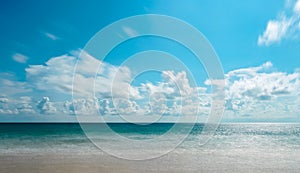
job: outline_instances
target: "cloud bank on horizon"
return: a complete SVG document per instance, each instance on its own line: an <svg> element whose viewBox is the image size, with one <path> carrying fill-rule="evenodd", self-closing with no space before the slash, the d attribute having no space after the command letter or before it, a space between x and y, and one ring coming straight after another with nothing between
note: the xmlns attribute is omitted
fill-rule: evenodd
<svg viewBox="0 0 300 173"><path fill-rule="evenodd" d="M0 115L16 115L20 116L29 115L45 115L49 116L53 115L70 116L76 114L80 116L95 114L99 112L104 116L112 117L119 114L142 116L162 114L168 117L177 116L195 116L199 107L199 116L206 117L209 113L211 105L211 93L208 91L211 83L208 79L203 87L192 87L185 71L162 71L162 80L156 83L148 82L135 86L130 83L131 73L130 69L126 67L118 67L105 62L102 62L91 56L87 52L82 52L83 56L79 59L80 50L64 55L51 58L43 65L30 65L26 70L26 81L21 82L14 80L13 75L4 73L1 74L0 84L0 89L7 92L1 94L0 101ZM296 69L293 73L289 73L277 71L271 62L267 62L259 66L244 68L233 70L225 74L226 89L225 102L225 119L244 118L262 118L269 119L292 118L297 119L300 112L300 71ZM81 62L77 67L81 83L77 83L78 97L72 101L72 84L74 68L77 60ZM112 100L111 89L113 79L116 84L114 87L118 87L116 90L114 103ZM95 81L95 91L88 91L87 84ZM102 67L95 78L95 64L100 63ZM122 75L115 79L113 78L119 69Z"/></svg>

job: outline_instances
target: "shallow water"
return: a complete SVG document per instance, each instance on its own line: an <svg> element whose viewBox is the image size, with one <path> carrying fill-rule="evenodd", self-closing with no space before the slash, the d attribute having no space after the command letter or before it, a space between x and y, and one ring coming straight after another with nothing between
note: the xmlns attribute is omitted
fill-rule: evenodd
<svg viewBox="0 0 300 173"><path fill-rule="evenodd" d="M224 124L220 125L215 134L206 145L200 146L198 144L203 124L196 124L191 130L189 135L178 148L184 150L214 150L249 149L260 151L261 150L300 150L300 124ZM64 124L50 124L44 123L38 124L34 123L32 124L0 124L0 139L1 143L0 148L0 153L10 152L31 151L35 150L40 152L52 150L77 150L78 147L82 150L86 149L86 152L95 149L94 145L90 142L79 125L70 123ZM141 140L154 139L159 136L163 135L175 125L166 123L164 124L141 125L129 124L109 124L110 128L118 134L132 140ZM169 136L173 135L175 140L176 136L186 135L182 133L187 133L191 125L187 124L182 124L179 128L170 132ZM105 132L94 133L101 139L113 143L117 142L116 139L106 135ZM92 124L89 126L102 126L102 124ZM171 136L169 139L173 139Z"/></svg>

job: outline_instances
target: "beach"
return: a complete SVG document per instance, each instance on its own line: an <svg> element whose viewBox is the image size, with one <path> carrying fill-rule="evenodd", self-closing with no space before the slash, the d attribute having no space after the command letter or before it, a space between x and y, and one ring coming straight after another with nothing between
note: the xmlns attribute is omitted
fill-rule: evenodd
<svg viewBox="0 0 300 173"><path fill-rule="evenodd" d="M205 153L198 153L202 155L198 157L192 156L173 154L157 159L145 161L132 161L122 160L102 155L74 155L56 154L54 153L45 155L29 154L0 156L0 167L1 173L20 173L18 172L29 173L39 172L48 173L64 173L68 172L79 173L94 173L98 172L109 173L115 173L122 172L126 173L133 172L164 172L168 173L175 172L250 172L296 172L300 169L299 162L299 153L291 155L294 159L277 155L257 153L257 159L250 158L245 155L227 154L228 155Z"/></svg>

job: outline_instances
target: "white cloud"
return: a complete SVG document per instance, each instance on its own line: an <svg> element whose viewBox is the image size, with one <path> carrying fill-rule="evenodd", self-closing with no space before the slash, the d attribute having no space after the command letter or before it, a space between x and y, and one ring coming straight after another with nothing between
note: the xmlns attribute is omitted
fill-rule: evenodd
<svg viewBox="0 0 300 173"><path fill-rule="evenodd" d="M280 95L295 94L299 88L299 84L300 74L296 73L289 74L282 72L267 72L268 68L265 67L272 67L266 64L258 67L236 70L232 71L227 74L226 75L228 90L227 89L228 98L243 98L247 97L264 100L271 99L271 97L276 97Z"/></svg>
<svg viewBox="0 0 300 173"><path fill-rule="evenodd" d="M280 43L282 39L289 38L293 38L298 37L300 29L299 30L300 14L300 0L297 0L292 7L292 10L290 6L284 11L275 19L268 21L267 26L265 30L262 35L259 35L257 44L261 46L264 45L268 46L274 43Z"/></svg>
<svg viewBox="0 0 300 173"><path fill-rule="evenodd" d="M43 32L44 35L48 38L54 41L57 40L61 39L57 36L51 33L47 32Z"/></svg>
<svg viewBox="0 0 300 173"><path fill-rule="evenodd" d="M177 73L173 71L162 71L162 77L163 81L159 82L158 84L154 84L150 82L143 84L141 84L141 89L142 91L147 93L148 94L163 93L166 98L171 99L176 99L176 97L181 97L179 98L188 97L192 95L197 95L198 92L204 88L191 87L185 71L177 72Z"/></svg>
<svg viewBox="0 0 300 173"><path fill-rule="evenodd" d="M129 115L137 113L139 109L139 107L137 103L135 101L126 99L116 99L114 103L115 107L115 108L117 112L118 113L122 115Z"/></svg>
<svg viewBox="0 0 300 173"><path fill-rule="evenodd" d="M23 96L22 98L21 96L16 104L17 106L17 110L19 114L35 114L36 112L33 105L32 105L33 103L32 98L27 96Z"/></svg>
<svg viewBox="0 0 300 173"><path fill-rule="evenodd" d="M9 98L5 96L1 96L0 99L0 114L34 114L36 113L33 104L34 106L34 103L31 98L26 96L22 96L16 99L12 98Z"/></svg>
<svg viewBox="0 0 300 173"><path fill-rule="evenodd" d="M280 42L282 38L286 36L287 31L289 28L291 24L291 21L284 16L281 16L279 19L275 20L270 20L267 25L267 27L262 36L261 34L258 39L258 45L271 45L269 44Z"/></svg>
<svg viewBox="0 0 300 173"><path fill-rule="evenodd" d="M272 68L271 63L266 63L260 66L242 69L235 70L230 72L226 74L226 107L227 111L233 111L235 115L240 116L246 115L249 116L258 116L256 115L265 116L275 114L282 114L282 116L289 115L293 116L297 115L296 110L286 109L288 105L289 106L295 105L294 99L300 96L297 94L300 89L300 73L298 72L290 73L290 74L283 72L274 72L269 70ZM286 101L282 101L283 98Z"/></svg>
<svg viewBox="0 0 300 173"><path fill-rule="evenodd" d="M150 83L150 82L141 85L141 92L143 96L149 98L149 114L155 114L178 115L193 115L193 116L197 115L198 108L201 114L207 111L207 106L210 106L210 100L208 97L208 93L206 93L206 88L200 87L192 87L188 78L185 71L178 72L170 71L162 71L162 81L156 84Z"/></svg>
<svg viewBox="0 0 300 173"><path fill-rule="evenodd" d="M13 114L15 113L14 110L11 109L9 105L10 103L10 102L9 98L5 97L6 96L1 96L0 99L0 114Z"/></svg>
<svg viewBox="0 0 300 173"><path fill-rule="evenodd" d="M19 63L26 63L28 59L28 57L24 55L19 53L15 53L12 57L14 61L18 62Z"/></svg>
<svg viewBox="0 0 300 173"><path fill-rule="evenodd" d="M96 100L94 99L77 99L73 100L73 104L74 108L71 109L74 109L75 114L80 115L85 115L89 114L90 115L94 115L98 113L97 110L98 112L98 107L96 103Z"/></svg>
<svg viewBox="0 0 300 173"><path fill-rule="evenodd" d="M30 65L26 70L27 78L27 82L17 82L13 75L9 74L0 74L0 89L6 93L0 97L0 114L34 114L79 115L96 115L99 111L101 115L115 118L117 114L140 117L140 120L144 120L141 116L148 117L161 115L169 117L186 116L191 117L197 114L203 117L207 116L210 112L211 100L213 96L206 87L198 87L192 85L185 72L165 71L162 72L162 80L156 83L149 82L143 83L138 86L131 86L131 70L126 67L118 67L98 60L84 52L75 51L69 54L51 58L43 65ZM267 62L259 66L255 67L242 68L230 71L225 75L226 91L226 112L224 117L267 117L272 118L273 114L278 116L290 116L294 117L298 115L300 111L300 100L299 96L300 86L300 74L298 69L291 73L276 71L271 62ZM79 95L74 100L70 101L74 68L77 63L76 69L78 77L74 91ZM212 80L214 81L206 80L205 85L218 85L223 81ZM34 94L28 98L29 93L33 88L35 93L42 92L44 97L39 94ZM56 95L63 97L59 99L54 99ZM97 71L100 64L101 70ZM50 101L49 96L53 99Z"/></svg>
<svg viewBox="0 0 300 173"><path fill-rule="evenodd" d="M43 97L37 104L37 108L41 114L55 114L57 110L55 106L54 106L52 102L51 103L49 97Z"/></svg>
<svg viewBox="0 0 300 173"><path fill-rule="evenodd" d="M9 96L13 96L18 94L22 94L26 93L31 92L31 90L28 86L26 82L22 82L16 81L16 78L14 74L6 73L0 73L0 91L4 91L1 93Z"/></svg>
<svg viewBox="0 0 300 173"><path fill-rule="evenodd" d="M130 70L125 67L119 67L104 63L84 52L75 51L68 55L63 55L58 57L54 57L49 60L43 65L30 65L29 68L26 68L26 73L28 81L37 89L42 90L54 91L60 93L71 95L73 88L75 96L81 96L93 98L94 96L94 89L97 97L111 97L111 88L115 89L114 90L114 97L122 97L128 95L128 91L130 91L130 96L134 97L138 97L139 94L136 89L129 85L130 74ZM98 68L101 64L101 71L98 71ZM76 66L76 75L74 76L74 72ZM81 57L78 59L79 55Z"/></svg>
<svg viewBox="0 0 300 173"><path fill-rule="evenodd" d="M300 0L297 0L297 2L295 4L294 9L293 7L294 12L300 14Z"/></svg>
<svg viewBox="0 0 300 173"><path fill-rule="evenodd" d="M30 65L29 68L25 68L27 80L37 89L40 90L45 90L56 91L62 93L66 93L71 94L72 84L72 74L75 62L76 62L76 58L72 56L64 55L63 55L59 57L52 58L43 65Z"/></svg>

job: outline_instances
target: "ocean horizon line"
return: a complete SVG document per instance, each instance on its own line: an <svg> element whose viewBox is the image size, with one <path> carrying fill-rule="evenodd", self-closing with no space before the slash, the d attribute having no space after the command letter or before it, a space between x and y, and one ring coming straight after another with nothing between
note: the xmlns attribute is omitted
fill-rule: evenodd
<svg viewBox="0 0 300 173"><path fill-rule="evenodd" d="M134 124L141 125L160 124L208 124L210 123L200 122L195 122L197 123L191 122L156 122L152 123L146 122L37 122L34 121L30 122L0 122L0 124ZM220 122L219 125L226 124L300 124L300 122Z"/></svg>

